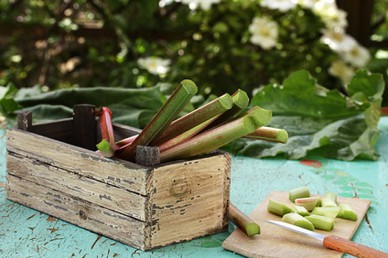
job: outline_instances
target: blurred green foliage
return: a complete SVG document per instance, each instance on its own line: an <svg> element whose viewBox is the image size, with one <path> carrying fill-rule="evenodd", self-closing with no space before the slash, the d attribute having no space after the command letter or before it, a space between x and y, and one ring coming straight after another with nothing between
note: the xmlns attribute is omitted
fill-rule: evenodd
<svg viewBox="0 0 388 258"><path fill-rule="evenodd" d="M251 101L252 106L257 105L273 111L273 118L269 126L285 129L288 133L289 137L286 144L246 139L240 139L225 147L229 152L255 157L265 157L282 156L293 159L299 159L310 154L345 160L353 160L357 158L375 160L379 156L374 147L379 137L378 122L380 118L380 110L384 85L382 74L374 74L360 70L354 76L348 86L349 96L345 96L334 90L329 90L317 84L315 79L305 71L299 71L292 74L280 85L267 85L261 88Z"/></svg>
<svg viewBox="0 0 388 258"><path fill-rule="evenodd" d="M374 6L373 13L371 22L374 24L380 24L380 26L376 27L376 31L371 36L373 40L377 42L385 40L388 40L388 0L374 0ZM372 53L373 57L371 61L368 65L368 69L374 72L382 74L384 78L386 86L388 84L388 41L385 46L379 47L374 47L370 49ZM386 89L384 93L383 105L386 106L388 105L388 92Z"/></svg>
<svg viewBox="0 0 388 258"><path fill-rule="evenodd" d="M73 104L88 103L100 106L109 106L114 112L114 121L143 128L165 101L173 87L186 78L193 80L199 87L200 93L187 108L186 112L218 95L244 89L252 98L251 105L257 105L272 110L274 115L271 126L286 129L290 134L290 141L286 145L239 140L228 146L231 152L258 157L282 155L291 158L300 158L313 152L326 156L347 160L358 158L375 159L379 156L374 149L379 133L377 128L384 89L384 80L388 82L388 50L381 48L365 49L345 33L346 22L344 13L335 8L317 9L317 2L329 3L329 0L319 1L299 0L300 6L291 1L247 0L206 0L212 2L210 10L201 5L194 9L192 0L73 0L55 1L33 0L0 0L0 120L14 116L14 111L23 108L33 112L34 120L48 120L71 116ZM388 38L386 21L388 1L376 0L372 20L381 24L371 37L377 42ZM364 70L356 72L360 68L367 68L378 75ZM315 3L315 7L308 7L305 3Z"/></svg>
<svg viewBox="0 0 388 258"><path fill-rule="evenodd" d="M239 88L246 90L249 94L255 89L269 82L282 82L291 72L306 68L322 85L332 88L341 88L341 81L326 72L337 55L320 41L324 24L311 10L299 6L286 12L261 7L258 0L231 0L212 5L210 10L191 10L187 5L177 2L160 7L159 0L136 1L124 0L78 0L56 1L33 0L29 1L15 0L0 0L0 56L0 85L14 84L18 88L40 85L46 90L77 86L82 87L100 86L133 88L140 87L150 87L160 82L176 84L184 78L190 78L199 84L202 94L232 92ZM249 41L249 26L255 16L268 16L279 24L279 41L273 49L265 50ZM138 58L156 56L171 61L170 71L164 75L153 74L138 66ZM382 70L381 65L375 63L372 67ZM388 3L381 1L383 5Z"/></svg>

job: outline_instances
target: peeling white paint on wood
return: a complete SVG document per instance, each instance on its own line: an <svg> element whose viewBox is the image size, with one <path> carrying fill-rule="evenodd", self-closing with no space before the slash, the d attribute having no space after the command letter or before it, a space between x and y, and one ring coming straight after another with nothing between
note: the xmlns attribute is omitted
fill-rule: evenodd
<svg viewBox="0 0 388 258"><path fill-rule="evenodd" d="M146 167L125 161L102 158L94 152L29 132L11 128L7 133L8 140L7 149L8 195L9 199L67 221L84 228L140 249L146 250L211 234L225 230L227 226L226 208L229 200L230 178L230 156L226 153L214 153L205 157L188 161L172 162L153 167Z"/></svg>

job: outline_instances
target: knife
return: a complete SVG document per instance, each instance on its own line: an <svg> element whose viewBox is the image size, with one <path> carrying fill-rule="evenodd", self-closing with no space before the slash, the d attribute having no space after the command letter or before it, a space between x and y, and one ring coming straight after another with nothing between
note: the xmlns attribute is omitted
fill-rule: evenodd
<svg viewBox="0 0 388 258"><path fill-rule="evenodd" d="M315 232L284 222L271 220L266 220L268 222L306 236L314 238L320 241L323 246L327 248L352 255L356 257L375 258L388 258L388 254L378 250L356 243L344 238L338 236L332 235L325 236L325 235Z"/></svg>

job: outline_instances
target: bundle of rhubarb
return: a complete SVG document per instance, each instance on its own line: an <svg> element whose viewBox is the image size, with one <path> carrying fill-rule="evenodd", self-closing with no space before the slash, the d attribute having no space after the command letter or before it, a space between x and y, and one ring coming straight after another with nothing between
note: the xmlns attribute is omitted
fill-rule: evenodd
<svg viewBox="0 0 388 258"><path fill-rule="evenodd" d="M99 152L106 157L115 157L130 161L135 161L138 146L152 146L157 147L160 157L160 162L182 159L210 152L240 137L246 137L286 143L288 136L287 132L281 129L266 127L272 119L272 112L256 106L247 110L249 99L246 93L241 90L236 91L233 95L225 94L183 116L178 118L179 114L197 92L198 88L195 83L190 80L183 80L178 86L162 107L139 134L119 141L115 141L112 123L112 112L106 107L100 108L99 117L102 137L102 141L97 146Z"/></svg>

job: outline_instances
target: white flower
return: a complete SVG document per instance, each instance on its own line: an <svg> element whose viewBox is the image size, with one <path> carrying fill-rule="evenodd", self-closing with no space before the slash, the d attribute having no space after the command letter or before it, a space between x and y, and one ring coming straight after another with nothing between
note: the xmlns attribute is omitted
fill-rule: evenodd
<svg viewBox="0 0 388 258"><path fill-rule="evenodd" d="M288 11L292 9L296 6L296 3L292 0L262 0L260 3L261 6L264 7L271 9L278 10L282 12L284 12Z"/></svg>
<svg viewBox="0 0 388 258"><path fill-rule="evenodd" d="M174 2L176 1L173 0L160 0L159 2L159 6L163 8L164 7L173 3Z"/></svg>
<svg viewBox="0 0 388 258"><path fill-rule="evenodd" d="M353 76L355 71L354 70L354 69L341 60L336 60L338 61L333 62L328 71L329 71L330 74L337 77L341 79L342 82L346 85L349 83Z"/></svg>
<svg viewBox="0 0 388 258"><path fill-rule="evenodd" d="M12 62L16 63L20 63L22 60L22 56L20 55L12 55L11 58L10 58Z"/></svg>
<svg viewBox="0 0 388 258"><path fill-rule="evenodd" d="M333 9L338 9L335 0L313 0L307 1L309 0L303 2L309 2L309 3L312 8L314 12L319 14L324 15L328 13L332 12Z"/></svg>
<svg viewBox="0 0 388 258"><path fill-rule="evenodd" d="M269 49L275 46L277 42L278 34L278 27L277 23L266 18L255 17L249 27L249 30L252 35L250 39L251 43L261 46L264 49Z"/></svg>
<svg viewBox="0 0 388 258"><path fill-rule="evenodd" d="M320 1L321 0L294 0L295 3L300 5L301 6L305 8L312 9L313 9L316 3Z"/></svg>
<svg viewBox="0 0 388 258"><path fill-rule="evenodd" d="M212 4L217 3L218 3L222 0L176 0L176 2L181 2L184 4L188 5L191 10L195 10L199 8L198 7L202 9L203 10L209 10Z"/></svg>
<svg viewBox="0 0 388 258"><path fill-rule="evenodd" d="M326 1L321 0L316 3L313 8L314 13L322 18L323 21L328 28L333 29L337 28L344 29L348 25L346 17L347 15L348 14L344 11L339 9L336 4L335 1L329 0L324 0Z"/></svg>
<svg viewBox="0 0 388 258"><path fill-rule="evenodd" d="M170 66L171 61L166 59L162 59L157 57L148 57L144 58L139 58L137 61L139 66L145 69L150 73L157 75L159 75L166 74L170 69L169 64Z"/></svg>
<svg viewBox="0 0 388 258"><path fill-rule="evenodd" d="M360 45L352 36L346 34L341 30L325 30L323 35L321 41L329 46L333 51L337 53L341 56L343 60L356 67L363 67L367 64L370 59L370 54L368 50Z"/></svg>
<svg viewBox="0 0 388 258"><path fill-rule="evenodd" d="M356 67L363 67L368 63L370 59L370 55L369 51L365 48L358 44L356 44L350 49L339 54L342 56L343 60L351 64Z"/></svg>
<svg viewBox="0 0 388 258"><path fill-rule="evenodd" d="M212 4L221 2L221 0L161 0L159 1L159 5L160 7L164 7L172 3L173 2L180 2L184 4L188 5L191 10L195 10L199 8L200 8L203 10L209 10Z"/></svg>
<svg viewBox="0 0 388 258"><path fill-rule="evenodd" d="M336 11L333 10L333 12L328 14L328 15L322 17L323 21L328 28L339 28L344 29L346 28L348 24L347 19L347 14L345 11L338 9L334 10Z"/></svg>
<svg viewBox="0 0 388 258"><path fill-rule="evenodd" d="M388 51L380 49L379 51L378 49L375 55L376 59L388 59Z"/></svg>
<svg viewBox="0 0 388 258"><path fill-rule="evenodd" d="M335 0L293 0L294 3L298 4L304 8L313 9L317 8L318 9L322 9L324 5L325 7L334 6L332 5L336 6Z"/></svg>
<svg viewBox="0 0 388 258"><path fill-rule="evenodd" d="M339 52L347 51L351 49L356 45L358 44L356 40L351 36L346 34L341 30L324 30L323 35L321 39L322 42L326 44L334 51L338 53Z"/></svg>

